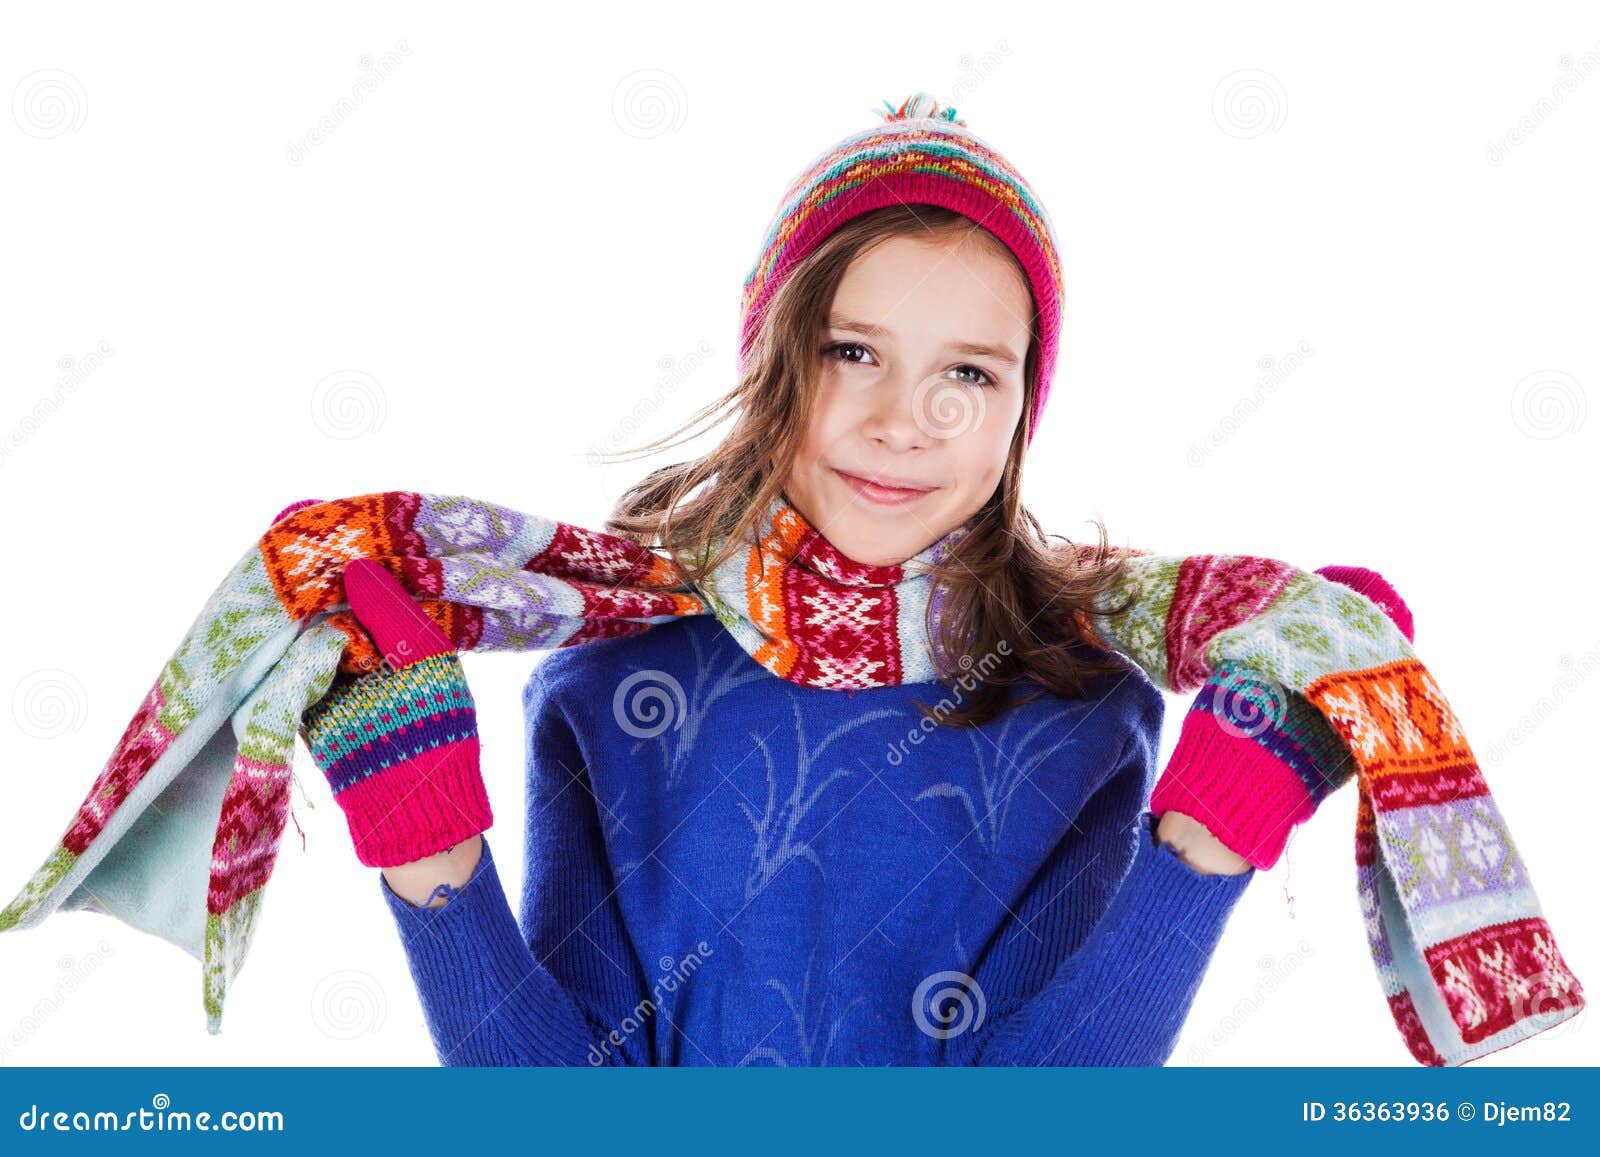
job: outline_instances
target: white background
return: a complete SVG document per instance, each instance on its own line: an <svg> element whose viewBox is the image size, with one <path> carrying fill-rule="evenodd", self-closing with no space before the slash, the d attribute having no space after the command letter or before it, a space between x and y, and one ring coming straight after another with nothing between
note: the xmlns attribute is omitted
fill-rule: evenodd
<svg viewBox="0 0 1600 1157"><path fill-rule="evenodd" d="M217 582L285 503L392 489L461 493L596 527L627 482L669 458L596 467L587 450L653 438L732 385L740 288L783 187L811 157L920 88L945 101L1020 168L1052 214L1068 293L1059 372L1026 475L1026 500L1050 530L1082 541L1103 516L1114 541L1174 552L1238 552L1381 569L1415 610L1418 650L1459 714L1572 969L1600 986L1593 890L1600 615L1593 592L1600 295L1600 24L1591 5L1521 4L1494 15L1355 3L1294 15L1274 5L1028 6L989 3L708 10L630 3L586 9L390 4L7 7L0 30L3 277L0 281L0 600L7 624L0 662L0 901L12 896L54 845L155 675ZM327 786L301 749L294 811L308 838L288 827L255 942L216 1039L205 1035L199 964L176 948L98 914L70 912L0 940L3 1064L436 1064L377 873L358 864ZM1381 998L1355 901L1352 786L1333 797L1246 894L1215 956L1172 1064L1412 1064ZM521 887L521 688L536 655L467 657L481 712L498 863L513 898ZM1475 1065L1595 1064L1597 1035L1585 1016ZM354 91L362 103L313 144L306 137ZM371 92L357 82L387 52L399 62ZM1168 698L1168 752L1187 701Z"/></svg>

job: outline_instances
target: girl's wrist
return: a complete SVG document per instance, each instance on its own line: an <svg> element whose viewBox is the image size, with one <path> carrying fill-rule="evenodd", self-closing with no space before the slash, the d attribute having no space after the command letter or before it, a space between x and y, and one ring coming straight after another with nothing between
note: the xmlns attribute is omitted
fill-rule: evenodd
<svg viewBox="0 0 1600 1157"><path fill-rule="evenodd" d="M482 855L482 833L472 836L444 852L402 865L382 868L382 874L391 891L414 907L438 907L448 902L449 897L466 885L476 870Z"/></svg>
<svg viewBox="0 0 1600 1157"><path fill-rule="evenodd" d="M1253 868L1251 862L1230 849L1214 836L1203 823L1184 813L1168 809L1159 816L1156 827L1156 838L1171 847L1181 860L1203 874L1239 875Z"/></svg>

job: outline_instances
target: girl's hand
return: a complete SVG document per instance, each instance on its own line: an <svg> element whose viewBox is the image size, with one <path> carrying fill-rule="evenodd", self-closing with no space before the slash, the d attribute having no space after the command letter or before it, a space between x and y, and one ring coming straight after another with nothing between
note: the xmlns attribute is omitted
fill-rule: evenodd
<svg viewBox="0 0 1600 1157"><path fill-rule="evenodd" d="M346 565L343 580L351 610L370 634L385 662L378 672L361 675L338 674L327 694L305 713L303 736L344 812L359 860L368 866L393 867L442 853L492 826L493 817L480 769L480 744L474 703L457 653L446 636L383 566L367 558Z"/></svg>
<svg viewBox="0 0 1600 1157"><path fill-rule="evenodd" d="M1176 747L1153 792L1149 809L1158 819L1158 835L1200 870L1237 874L1240 862L1266 869L1281 857L1293 827L1309 820L1325 797L1355 775L1348 749L1319 710L1300 695L1239 667L1225 666L1214 671L1191 703ZM1370 598L1412 639L1411 611L1390 584L1374 571L1351 567L1323 567L1317 572Z"/></svg>

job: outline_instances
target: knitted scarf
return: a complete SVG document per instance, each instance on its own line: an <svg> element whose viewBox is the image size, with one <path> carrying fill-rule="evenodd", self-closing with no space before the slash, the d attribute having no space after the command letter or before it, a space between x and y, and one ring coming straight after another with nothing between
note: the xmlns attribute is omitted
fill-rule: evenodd
<svg viewBox="0 0 1600 1157"><path fill-rule="evenodd" d="M245 958L288 815L294 744L305 711L327 691L336 672L374 670L381 657L343 599L342 568L353 558L372 557L390 569L462 651L549 649L637 633L681 616L714 613L751 656L776 675L813 688L858 689L940 678L924 622L931 597L936 620L940 601L923 564L943 559L967 529L957 528L901 566L862 565L842 555L781 496L768 506L753 537L697 587L682 580L678 562L625 539L471 498L390 491L312 504L283 517L248 550L217 587L146 694L60 841L0 917L0 930L33 926L58 909L99 910L184 948L201 961L208 1030L218 1032L226 995ZM1314 703L1350 750L1360 793L1355 847L1359 903L1383 995L1411 1054L1424 1065L1460 1065L1573 1017L1585 1005L1454 712L1402 633L1374 603L1346 586L1274 559L1233 555L1167 556L1127 549L1126 580L1077 620L1086 635L1131 660L1158 686L1177 694L1200 686L1220 663L1237 663ZM1137 601L1127 614L1102 614L1132 593Z"/></svg>

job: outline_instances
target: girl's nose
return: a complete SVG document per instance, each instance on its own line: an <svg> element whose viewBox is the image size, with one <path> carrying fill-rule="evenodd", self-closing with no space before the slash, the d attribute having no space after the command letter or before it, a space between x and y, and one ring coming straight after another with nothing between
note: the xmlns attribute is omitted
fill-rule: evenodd
<svg viewBox="0 0 1600 1157"><path fill-rule="evenodd" d="M922 394L932 395L934 391L918 391L919 383L904 376L891 374L884 377L874 395L872 406L866 421L866 434L896 451L925 445L929 438L926 421L918 414L918 404L928 404Z"/></svg>

